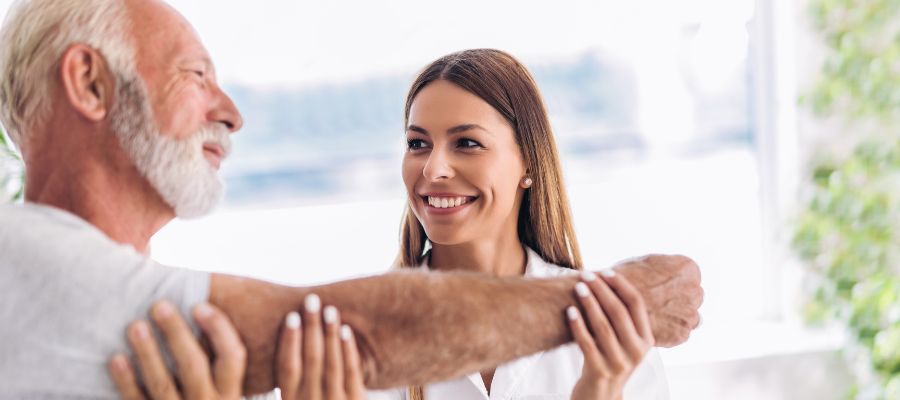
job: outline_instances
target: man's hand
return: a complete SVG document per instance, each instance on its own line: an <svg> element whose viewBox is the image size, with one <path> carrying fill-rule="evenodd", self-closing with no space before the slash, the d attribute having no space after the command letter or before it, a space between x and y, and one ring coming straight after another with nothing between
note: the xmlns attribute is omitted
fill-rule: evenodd
<svg viewBox="0 0 900 400"><path fill-rule="evenodd" d="M614 267L616 271L624 276L643 294L650 317L652 328L656 341L656 347L673 347L685 342L693 329L699 325L700 317L698 310L703 301L704 292L700 285L701 280L699 268L695 262L688 257L677 255L649 255L627 260Z"/></svg>

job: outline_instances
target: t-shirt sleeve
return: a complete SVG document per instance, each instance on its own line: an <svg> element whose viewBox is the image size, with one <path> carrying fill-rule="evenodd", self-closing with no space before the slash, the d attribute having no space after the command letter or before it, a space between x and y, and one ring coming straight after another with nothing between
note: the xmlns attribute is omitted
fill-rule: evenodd
<svg viewBox="0 0 900 400"><path fill-rule="evenodd" d="M126 327L135 320L148 318L148 309L158 300L169 299L187 316L194 305L208 298L210 277L208 273L160 265L129 247L114 243L99 231L73 216L39 212L0 213L3 222L0 226L0 293L4 294L0 307L0 374L5 382L0 387L0 398L67 398L78 397L115 398L115 391L106 371L106 362L114 352L129 352L125 338Z"/></svg>

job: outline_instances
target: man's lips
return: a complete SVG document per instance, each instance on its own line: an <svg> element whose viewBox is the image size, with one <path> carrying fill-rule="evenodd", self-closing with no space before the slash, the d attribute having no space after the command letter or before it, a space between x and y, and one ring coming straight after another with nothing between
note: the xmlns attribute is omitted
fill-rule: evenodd
<svg viewBox="0 0 900 400"><path fill-rule="evenodd" d="M224 149L220 145L212 143L207 143L203 145L203 152L205 157L209 162L215 169L219 169L222 161L224 158L225 153Z"/></svg>

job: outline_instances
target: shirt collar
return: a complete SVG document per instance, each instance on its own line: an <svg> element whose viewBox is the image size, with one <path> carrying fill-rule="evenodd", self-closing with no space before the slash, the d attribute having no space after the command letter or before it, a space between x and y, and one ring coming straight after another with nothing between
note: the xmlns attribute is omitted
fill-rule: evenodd
<svg viewBox="0 0 900 400"><path fill-rule="evenodd" d="M528 246L524 246L526 253L526 267L524 277L541 277L552 276L551 272L554 268L560 268L546 262L544 259ZM430 251L424 256L419 268L429 271L431 270L429 265Z"/></svg>

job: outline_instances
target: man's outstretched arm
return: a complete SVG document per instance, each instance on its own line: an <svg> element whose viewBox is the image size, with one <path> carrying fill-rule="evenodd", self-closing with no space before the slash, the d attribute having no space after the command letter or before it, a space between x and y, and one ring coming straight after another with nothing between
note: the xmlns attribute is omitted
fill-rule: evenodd
<svg viewBox="0 0 900 400"><path fill-rule="evenodd" d="M274 388L273 370L276 339L283 317L290 311L299 309L308 294L314 293L321 297L324 304L337 306L344 322L353 327L363 359L367 387L384 388L438 381L494 366L525 355L552 348L572 340L564 318L564 308L577 303L573 292L576 278L539 279L499 278L464 272L442 273L398 272L384 275L307 288L290 288L255 280L223 275L213 275L209 300L229 315L246 343L248 351L248 366L245 387L248 393L257 393ZM697 309L702 301L699 270L689 258L677 256L648 256L621 264L615 269L640 290L645 299L658 346L673 346L685 341L699 320Z"/></svg>

